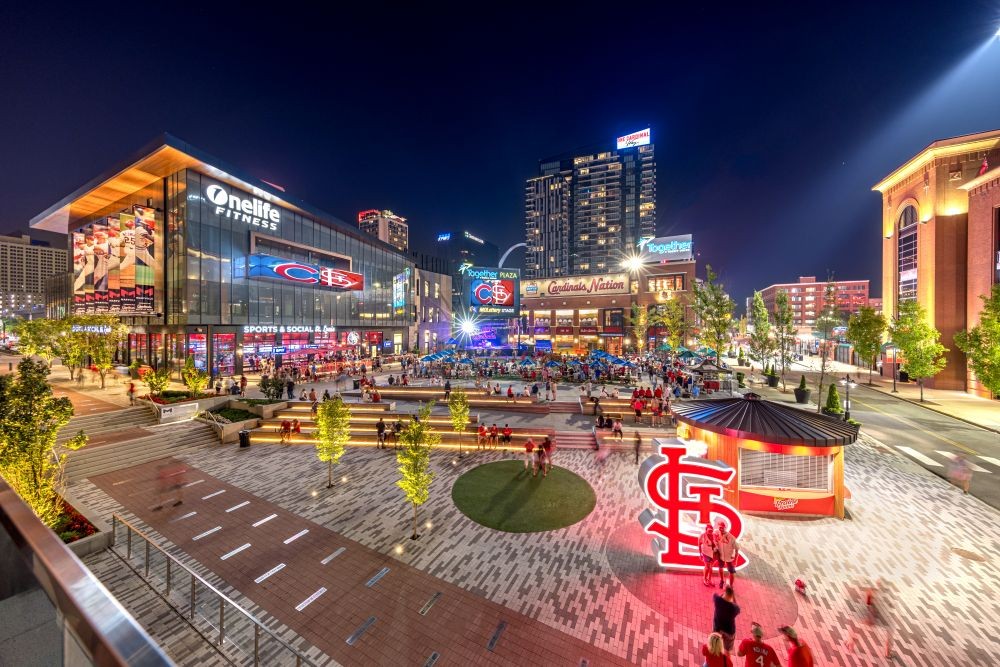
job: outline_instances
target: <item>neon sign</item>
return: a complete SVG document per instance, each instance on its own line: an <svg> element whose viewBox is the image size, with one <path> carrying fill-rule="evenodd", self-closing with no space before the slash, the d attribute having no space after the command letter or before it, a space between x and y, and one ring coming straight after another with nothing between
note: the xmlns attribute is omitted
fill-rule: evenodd
<svg viewBox="0 0 1000 667"><path fill-rule="evenodd" d="M646 533L654 536L653 549L660 565L667 569L700 570L704 568L698 547L699 527L721 518L728 522L728 529L734 538L739 538L743 530L743 520L738 511L722 498L724 486L735 477L735 469L719 461L708 461L687 455L687 449L682 445L659 445L660 454L648 457L640 467L639 482L646 498L657 510L645 509L638 517ZM741 551L734 566L739 570L749 563Z"/></svg>
<svg viewBox="0 0 1000 667"><path fill-rule="evenodd" d="M271 230L277 230L277 226L280 221L280 213L278 208L272 207L270 203L253 197L242 198L229 192L219 184L209 184L204 191L206 199L216 206L213 212L217 215L238 220L247 224Z"/></svg>
<svg viewBox="0 0 1000 667"><path fill-rule="evenodd" d="M448 233L440 233L437 238L437 241L440 242L450 241L451 237L451 232L446 232Z"/></svg>
<svg viewBox="0 0 1000 667"><path fill-rule="evenodd" d="M646 128L617 138L616 145L617 150L630 147L641 146L650 144L651 138L651 132L650 128Z"/></svg>

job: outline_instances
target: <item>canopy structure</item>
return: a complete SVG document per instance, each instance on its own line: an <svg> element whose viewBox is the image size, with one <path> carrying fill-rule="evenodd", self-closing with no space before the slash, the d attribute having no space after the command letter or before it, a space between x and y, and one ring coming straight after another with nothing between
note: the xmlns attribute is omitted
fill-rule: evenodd
<svg viewBox="0 0 1000 667"><path fill-rule="evenodd" d="M550 368L555 368L562 367L560 366L563 365L558 362L554 361L550 361L546 363L546 366Z"/></svg>
<svg viewBox="0 0 1000 667"><path fill-rule="evenodd" d="M691 367L690 370L696 372L704 374L726 374L731 375L732 373L731 369L724 368L712 361L706 359Z"/></svg>
<svg viewBox="0 0 1000 667"><path fill-rule="evenodd" d="M762 400L755 394L750 393L742 398L711 400L696 400L673 403L670 408L678 420L697 428L727 436L782 445L821 447L837 447L851 444L857 439L859 427L836 418L780 403Z"/></svg>

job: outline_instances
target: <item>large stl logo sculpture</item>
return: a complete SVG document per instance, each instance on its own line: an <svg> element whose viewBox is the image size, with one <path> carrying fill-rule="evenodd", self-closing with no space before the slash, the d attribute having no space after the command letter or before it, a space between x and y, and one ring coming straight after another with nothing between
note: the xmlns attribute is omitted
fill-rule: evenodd
<svg viewBox="0 0 1000 667"><path fill-rule="evenodd" d="M737 510L723 499L723 485L728 484L736 474L733 468L719 461L710 461L687 455L684 445L659 445L660 454L651 455L640 465L639 482L646 498L656 509L644 509L638 518L645 531L654 537L652 547L660 565L668 569L700 570L705 567L698 548L699 536L705 524L715 525L720 518L727 523L729 532L738 540L743 530L743 520ZM738 570L747 565L748 561L741 552L735 564Z"/></svg>

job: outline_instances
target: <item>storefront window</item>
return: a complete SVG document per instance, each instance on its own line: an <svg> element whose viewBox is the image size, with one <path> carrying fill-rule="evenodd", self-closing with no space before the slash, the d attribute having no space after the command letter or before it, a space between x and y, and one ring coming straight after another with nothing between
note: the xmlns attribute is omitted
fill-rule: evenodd
<svg viewBox="0 0 1000 667"><path fill-rule="evenodd" d="M190 334L188 337L187 352L187 356L191 357L196 368L201 370L208 371L208 361L206 339L206 334Z"/></svg>
<svg viewBox="0 0 1000 667"><path fill-rule="evenodd" d="M754 450L740 449L740 486L785 489L803 489L825 491L831 491L830 476L831 456L803 456L764 452Z"/></svg>
<svg viewBox="0 0 1000 667"><path fill-rule="evenodd" d="M213 353L214 375L231 376L235 374L235 358L236 338L236 334L213 334Z"/></svg>

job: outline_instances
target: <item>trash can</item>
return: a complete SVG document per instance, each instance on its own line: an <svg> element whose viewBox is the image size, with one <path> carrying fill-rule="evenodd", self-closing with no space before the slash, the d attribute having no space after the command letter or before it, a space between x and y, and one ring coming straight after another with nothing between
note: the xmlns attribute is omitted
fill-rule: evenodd
<svg viewBox="0 0 1000 667"><path fill-rule="evenodd" d="M900 370L898 374L899 378L899 382L904 383L908 382L909 380L908 372L906 371Z"/></svg>
<svg viewBox="0 0 1000 667"><path fill-rule="evenodd" d="M356 390L360 389L360 380L356 379L352 380L353 389Z"/></svg>
<svg viewBox="0 0 1000 667"><path fill-rule="evenodd" d="M250 446L250 431L245 429L239 431L238 435L239 437L239 448L245 448Z"/></svg>

